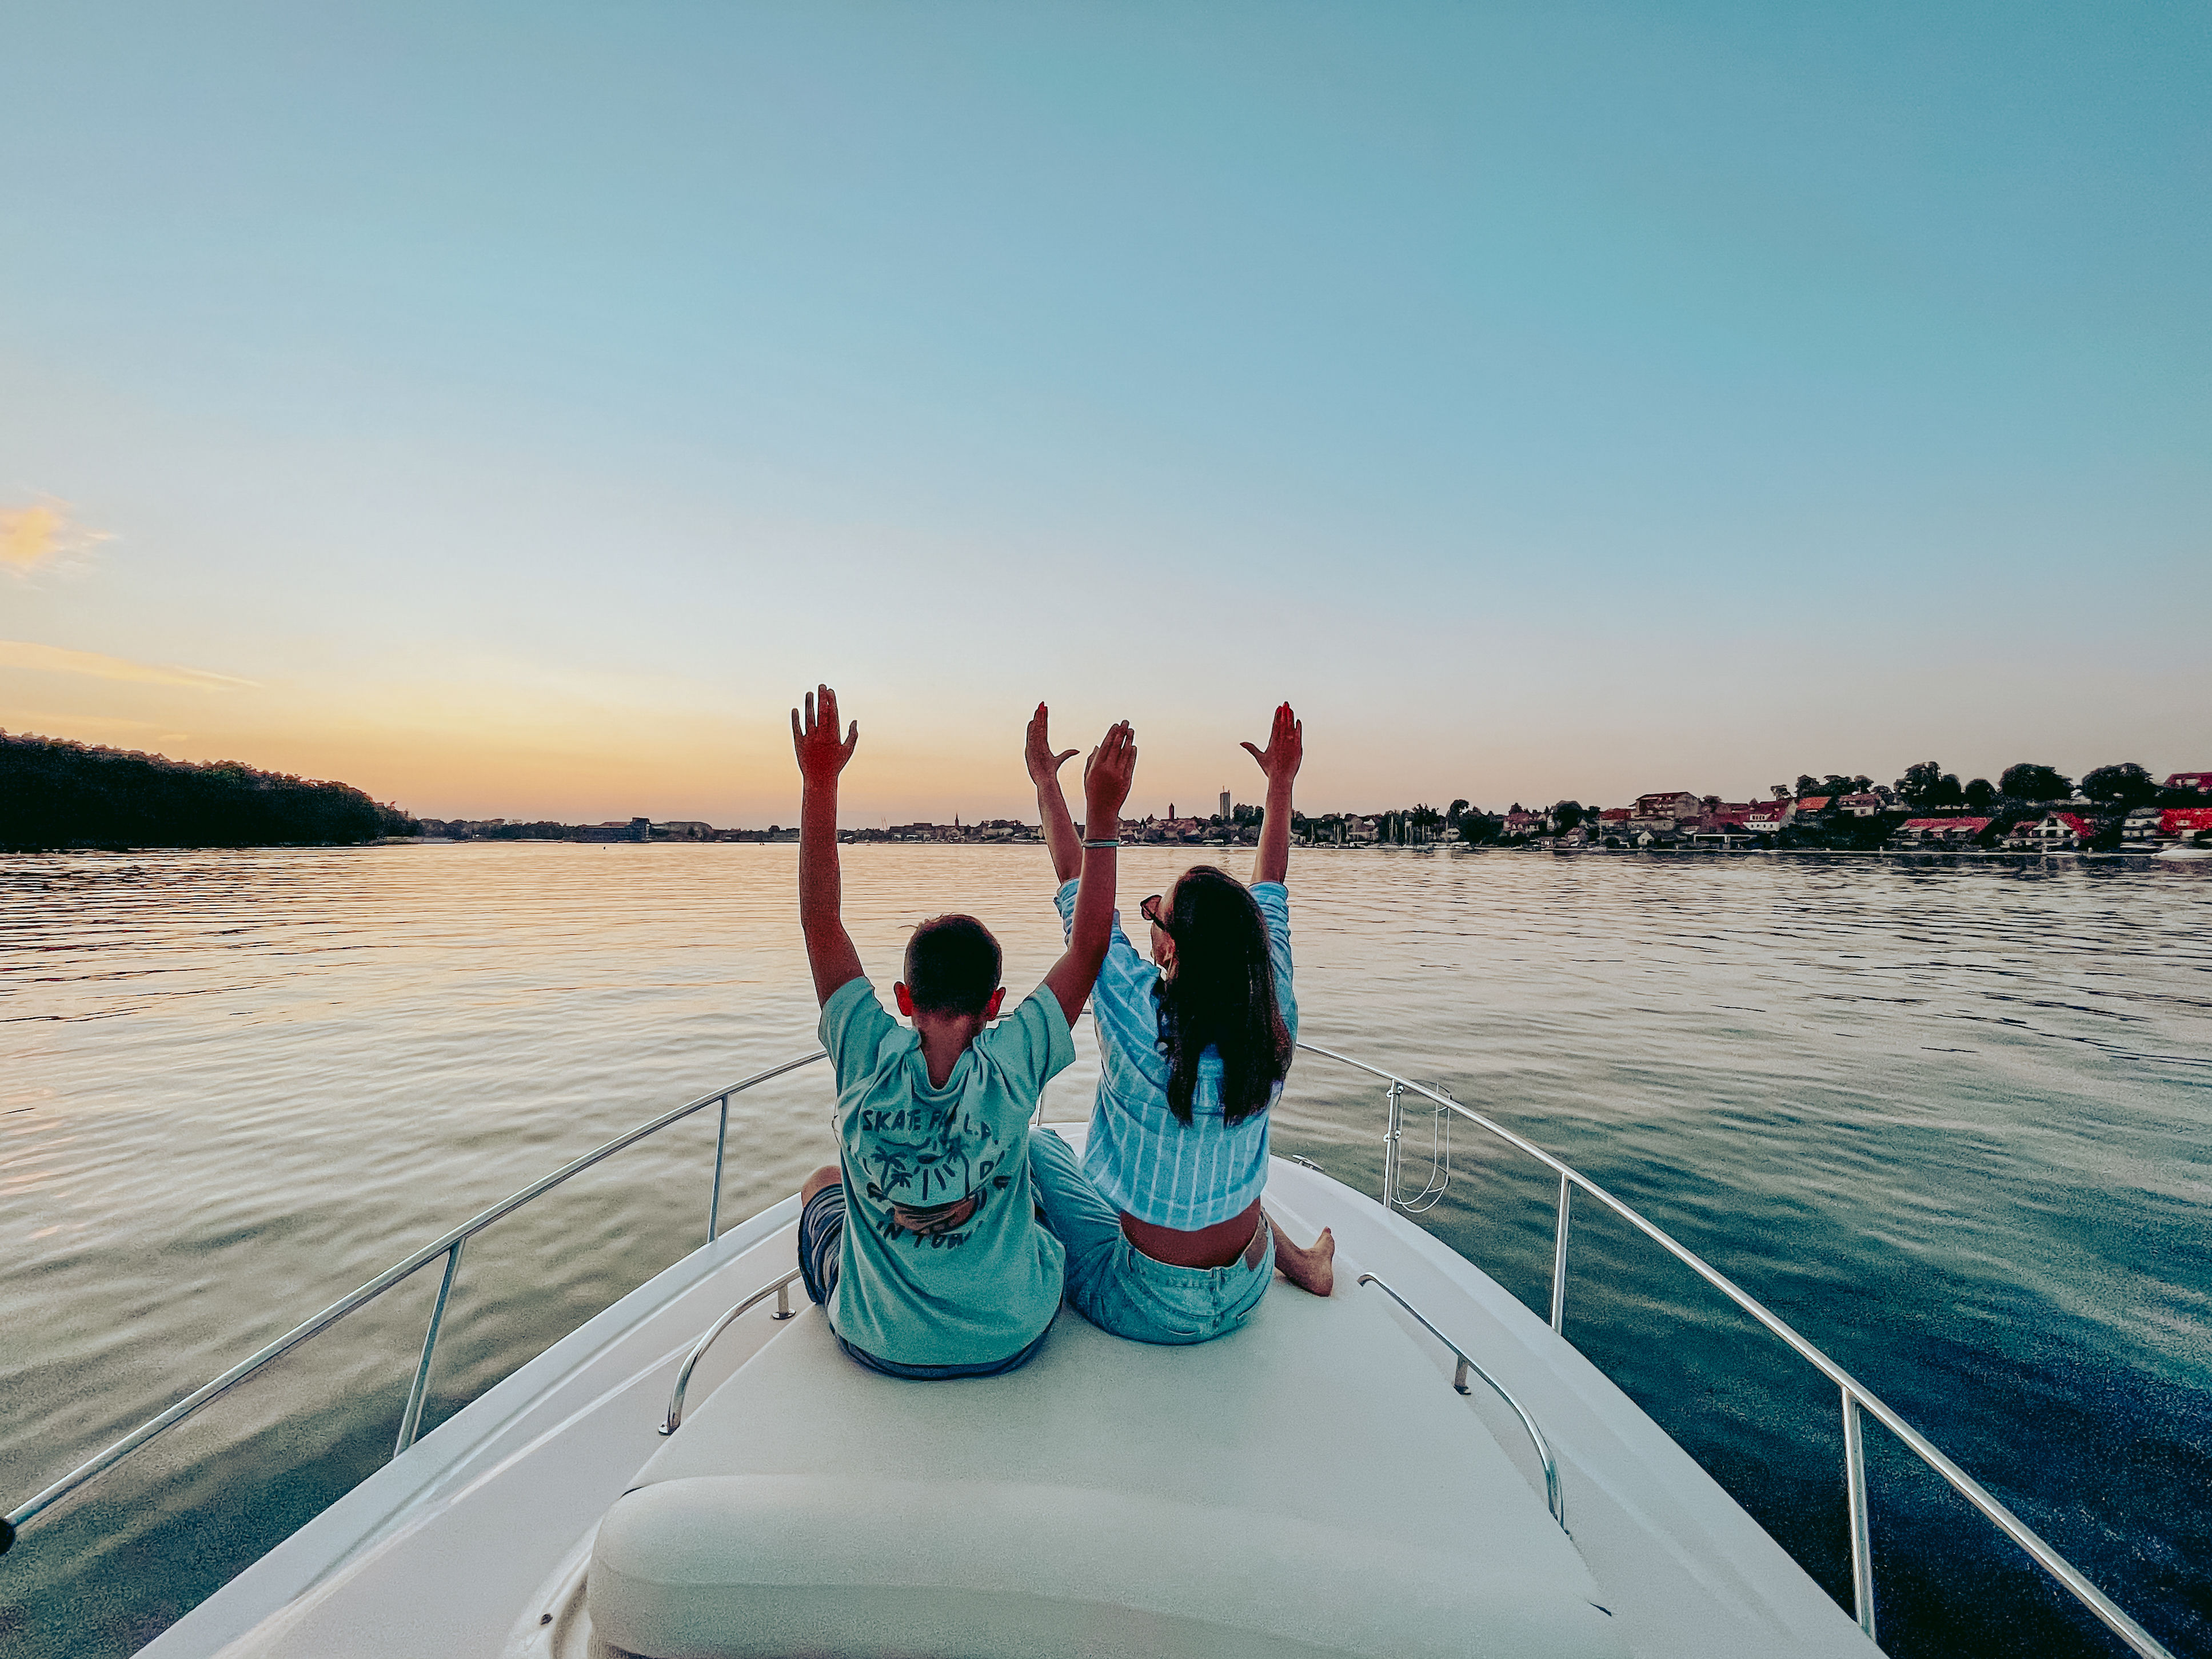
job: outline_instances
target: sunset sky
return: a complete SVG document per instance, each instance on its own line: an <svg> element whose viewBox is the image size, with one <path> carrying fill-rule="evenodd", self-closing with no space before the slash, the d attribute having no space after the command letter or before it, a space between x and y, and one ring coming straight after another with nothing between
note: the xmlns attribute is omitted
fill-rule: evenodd
<svg viewBox="0 0 2212 1659"><path fill-rule="evenodd" d="M862 724L846 821L1027 814L1022 721L1046 697L1071 745L1126 715L1139 731L1139 811L1260 791L1237 744L1285 696L1307 717L1309 810L1761 790L1806 770L1895 775L1918 759L1990 777L2008 763L2212 765L2212 23L2202 5L816 4L16 5L0 16L0 727L341 778L431 815L792 821L788 707L825 678Z"/></svg>

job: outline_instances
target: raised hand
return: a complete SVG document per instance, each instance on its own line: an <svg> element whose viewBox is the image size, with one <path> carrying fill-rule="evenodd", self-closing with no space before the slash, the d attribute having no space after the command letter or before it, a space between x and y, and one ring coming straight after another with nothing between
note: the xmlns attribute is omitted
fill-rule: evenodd
<svg viewBox="0 0 2212 1659"><path fill-rule="evenodd" d="M1060 766L1080 751L1073 749L1056 753L1052 750L1048 732L1048 708L1041 702L1028 724L1025 744L1025 763L1033 784L1042 787L1055 779Z"/></svg>
<svg viewBox="0 0 2212 1659"><path fill-rule="evenodd" d="M1093 832L1089 827L1106 818L1117 817L1132 787L1137 757L1133 728L1125 720L1111 727L1087 760L1085 771L1085 788L1086 805L1086 836Z"/></svg>
<svg viewBox="0 0 2212 1659"><path fill-rule="evenodd" d="M1303 761L1303 724L1295 715L1291 705L1285 701L1274 712L1269 744L1264 751L1249 742L1241 743L1272 782L1279 778L1285 781L1295 777Z"/></svg>
<svg viewBox="0 0 2212 1659"><path fill-rule="evenodd" d="M834 784L857 745L857 721L853 722L848 734L841 741L838 733L839 713L836 693L824 684L805 696L804 714L796 708L791 713L795 753L806 784Z"/></svg>

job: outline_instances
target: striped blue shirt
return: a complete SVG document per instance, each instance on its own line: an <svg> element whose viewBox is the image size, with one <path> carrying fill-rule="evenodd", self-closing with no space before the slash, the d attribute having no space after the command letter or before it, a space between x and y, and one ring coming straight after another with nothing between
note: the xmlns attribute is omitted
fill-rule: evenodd
<svg viewBox="0 0 2212 1659"><path fill-rule="evenodd" d="M1200 1059L1188 1127L1176 1118L1165 1095L1170 1069L1160 1031L1157 965L1136 950L1123 931L1116 911L1109 950L1090 1001L1101 1048L1101 1078L1085 1157L1084 1171L1109 1202L1144 1222L1180 1231L1196 1231L1235 1218L1258 1199L1267 1178L1269 1111L1263 1109L1231 1127L1224 1122L1221 1093L1222 1061L1211 1047ZM1281 883L1262 883L1249 888L1267 927L1270 959L1282 1018L1293 1039L1297 1030L1285 888ZM1054 896L1066 933L1071 933L1078 884L1070 880Z"/></svg>

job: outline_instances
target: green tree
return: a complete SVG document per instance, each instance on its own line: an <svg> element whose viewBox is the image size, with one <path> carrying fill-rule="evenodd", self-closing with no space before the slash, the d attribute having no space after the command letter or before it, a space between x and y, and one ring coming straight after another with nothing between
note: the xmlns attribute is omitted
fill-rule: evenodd
<svg viewBox="0 0 2212 1659"><path fill-rule="evenodd" d="M1999 791L2017 800L2035 802L2069 799L2073 787L2071 781L2050 766L2023 763L2007 768L1999 779Z"/></svg>
<svg viewBox="0 0 2212 1659"><path fill-rule="evenodd" d="M1994 786L1986 778L1976 778L1968 782L1962 792L1964 801L1971 812L1977 814L1987 813L1992 807L1996 792Z"/></svg>
<svg viewBox="0 0 2212 1659"><path fill-rule="evenodd" d="M197 847L357 843L410 830L413 822L403 812L348 785L258 770L231 760L201 765L62 740L0 732L0 848L27 849L73 847Z"/></svg>
<svg viewBox="0 0 2212 1659"><path fill-rule="evenodd" d="M2123 811L2155 802L2161 793L2160 786L2140 764L2128 762L2094 769L2081 780L2081 792L2093 800Z"/></svg>
<svg viewBox="0 0 2212 1659"><path fill-rule="evenodd" d="M1938 763L1931 761L1908 767L1904 776L1898 780L1894 787L1907 807L1921 811L1960 805L1966 797L1956 775L1943 772Z"/></svg>
<svg viewBox="0 0 2212 1659"><path fill-rule="evenodd" d="M1552 807L1552 815L1556 829L1561 832L1571 830L1582 823L1586 815L1585 810L1579 802L1571 799L1563 799Z"/></svg>
<svg viewBox="0 0 2212 1659"><path fill-rule="evenodd" d="M1899 795L1910 805L1919 805L1943 776L1940 763L1930 761L1908 766L1901 777L1897 780L1894 786Z"/></svg>

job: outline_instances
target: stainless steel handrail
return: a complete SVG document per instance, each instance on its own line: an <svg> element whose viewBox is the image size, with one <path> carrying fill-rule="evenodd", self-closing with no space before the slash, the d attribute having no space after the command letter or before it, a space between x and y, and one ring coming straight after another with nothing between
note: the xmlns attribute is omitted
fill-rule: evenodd
<svg viewBox="0 0 2212 1659"><path fill-rule="evenodd" d="M408 1256L116 1441L0 1520L0 1548L4 1548L21 1528L59 1500L191 1415L268 1364L392 1288L441 1254L448 1258L393 1455L407 1450L419 1424L440 1328L465 1242L493 1223L622 1150L719 1101L724 1106L715 1159L716 1191L710 1200L708 1243L714 1236L730 1097L827 1057L825 1050L817 1050L696 1098L626 1132L521 1189Z"/></svg>
<svg viewBox="0 0 2212 1659"><path fill-rule="evenodd" d="M1470 1393L1466 1378L1470 1370L1478 1376L1516 1412L1539 1455L1545 1478L1548 1506L1564 1534L1568 1531L1564 1515L1564 1501L1555 1460L1548 1442L1533 1417L1509 1390L1391 1285L1375 1273L1362 1273L1356 1282L1360 1285L1375 1285L1457 1357L1452 1387L1463 1396Z"/></svg>
<svg viewBox="0 0 2212 1659"><path fill-rule="evenodd" d="M2172 1654L2039 1534L1821 1350L1698 1255L1603 1188L1526 1139L1455 1100L1397 1074L1318 1045L1300 1041L1297 1048L1351 1066L1386 1082L1390 1127L1385 1137L1385 1206L1395 1208L1395 1141L1402 1092L1409 1091L1454 1112L1534 1158L1560 1177L1553 1279L1552 1328L1564 1336L1565 1265L1571 1194L1577 1188L1634 1227L1749 1314L1838 1387L1845 1434L1846 1486L1850 1513L1856 1617L1869 1639L1875 1634L1870 1535L1859 1412L1875 1418L2143 1659L2175 1659Z"/></svg>
<svg viewBox="0 0 2212 1659"><path fill-rule="evenodd" d="M777 1298L778 1307L770 1318L781 1322L796 1316L789 1305L788 1286L802 1276L797 1268L748 1297L727 1311L697 1340L680 1368L672 1389L668 1410L657 1431L663 1437L672 1435L680 1425L687 1389L696 1366L710 1346L737 1318L773 1293Z"/></svg>

